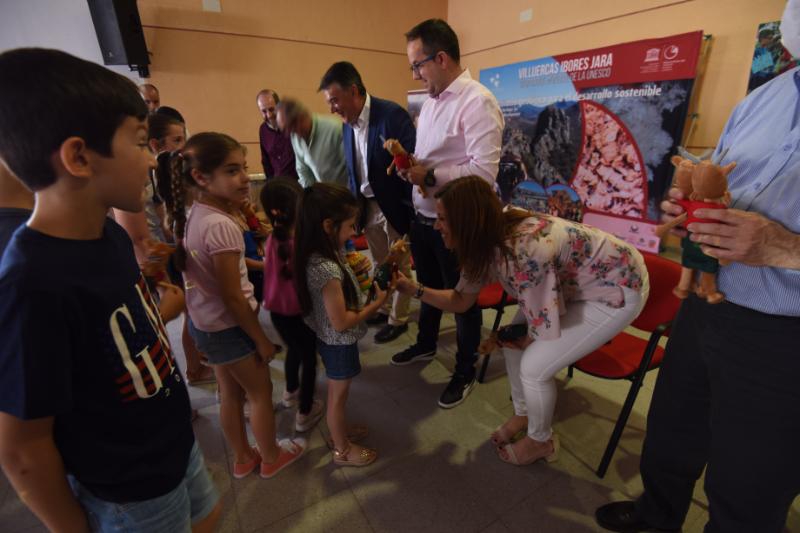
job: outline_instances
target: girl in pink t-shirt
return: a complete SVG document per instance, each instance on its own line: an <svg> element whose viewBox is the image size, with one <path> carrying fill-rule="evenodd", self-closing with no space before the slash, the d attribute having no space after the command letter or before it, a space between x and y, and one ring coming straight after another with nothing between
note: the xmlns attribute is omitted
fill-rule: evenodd
<svg viewBox="0 0 800 533"><path fill-rule="evenodd" d="M282 401L287 408L299 404L295 419L295 429L299 432L308 431L320 420L324 412L324 402L314 399L316 376L316 334L305 324L298 298L291 265L293 253L293 237L298 201L304 192L296 179L279 177L269 180L261 190L260 200L274 230L265 244L264 259L263 306L271 315L273 324L288 347L285 362L286 387ZM299 375L302 365L302 381Z"/></svg>
<svg viewBox="0 0 800 533"><path fill-rule="evenodd" d="M244 261L244 244L242 232L232 216L249 196L249 178L247 174L244 148L229 136L217 133L201 133L189 138L182 152L174 156L172 162L175 207L176 265L184 274L187 307L190 319L189 330L199 350L206 355L216 374L220 392L220 422L227 441L234 453L234 478L244 477L260 466L261 477L270 478L298 458L307 446L304 439L277 441L268 363L274 357L275 347L266 337L257 318L258 308ZM250 422L259 448L251 448L247 438L243 408L245 396L249 400L251 408ZM196 188L195 200L187 220L183 199L185 185Z"/></svg>

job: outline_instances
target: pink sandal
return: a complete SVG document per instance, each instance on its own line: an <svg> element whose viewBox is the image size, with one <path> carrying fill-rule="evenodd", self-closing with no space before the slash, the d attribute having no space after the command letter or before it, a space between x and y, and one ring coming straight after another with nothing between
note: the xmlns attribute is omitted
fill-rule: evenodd
<svg viewBox="0 0 800 533"><path fill-rule="evenodd" d="M557 435L553 434L550 440L551 440L553 447L553 451L548 455L536 458L532 460L521 462L517 456L511 444L503 445L497 447L498 457L503 461L518 466L528 465L542 459L549 463L555 462L558 458L560 447L560 443ZM508 456L507 459L500 454L500 450L505 450Z"/></svg>
<svg viewBox="0 0 800 533"><path fill-rule="evenodd" d="M265 479L270 479L278 474L280 471L294 462L303 454L307 446L307 440L299 437L292 439L283 439L278 442L279 450L279 454L275 461L269 463L261 461L260 476Z"/></svg>

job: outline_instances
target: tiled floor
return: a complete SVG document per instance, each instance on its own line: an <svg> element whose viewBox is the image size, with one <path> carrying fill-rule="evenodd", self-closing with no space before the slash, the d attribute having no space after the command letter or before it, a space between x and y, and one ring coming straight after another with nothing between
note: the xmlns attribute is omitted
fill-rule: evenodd
<svg viewBox="0 0 800 533"><path fill-rule="evenodd" d="M466 402L452 410L439 409L436 402L449 377L453 362L454 330L452 316L444 316L439 353L433 362L398 368L389 364L391 355L411 342L417 327L389 345L372 345L373 329L361 343L363 373L354 380L348 407L350 418L372 428L367 444L379 449L379 461L363 469L336 468L324 442L325 422L309 433L310 449L305 457L270 482L254 476L234 481L230 471L231 457L222 437L213 387L191 389L193 404L201 410L194 429L213 477L223 496L224 510L220 532L471 532L569 532L598 531L593 520L594 509L605 502L637 495L641 491L638 463L655 372L648 375L609 471L602 481L594 473L627 390L627 383L609 382L578 373L569 381L564 371L558 376L559 398L554 426L562 441L561 457L556 463L516 467L499 462L488 440L489 433L513 412L501 357L495 356L490 367L491 382L477 386ZM35 518L25 509L4 477L0 476L0 531L7 533L45 531ZM707 503L700 483L683 531L700 533L707 518ZM291 435L293 413L285 409L278 413L280 435ZM276 402L283 388L282 362L275 361L272 372ZM788 531L800 531L800 501L796 501L787 525ZM169 325L171 339L179 341L179 322ZM317 393L324 398L325 385L321 367ZM487 312L483 323L490 324L494 312ZM180 342L174 342L181 364ZM274 340L278 336L267 326Z"/></svg>

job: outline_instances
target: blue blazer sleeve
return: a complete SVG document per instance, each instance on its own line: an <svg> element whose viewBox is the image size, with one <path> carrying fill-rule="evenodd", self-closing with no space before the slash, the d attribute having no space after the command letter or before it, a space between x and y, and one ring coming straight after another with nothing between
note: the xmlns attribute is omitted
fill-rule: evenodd
<svg viewBox="0 0 800 533"><path fill-rule="evenodd" d="M387 139L392 138L398 139L409 154L414 152L416 143L416 131L410 116L404 108L393 102L373 97L370 121L370 128L374 127L377 133L373 147L369 167L369 180L379 206L389 222L401 235L409 232L413 211L411 194L412 190L411 184L402 179L394 172L390 175L385 174L392 161L392 155L381 146L380 135Z"/></svg>

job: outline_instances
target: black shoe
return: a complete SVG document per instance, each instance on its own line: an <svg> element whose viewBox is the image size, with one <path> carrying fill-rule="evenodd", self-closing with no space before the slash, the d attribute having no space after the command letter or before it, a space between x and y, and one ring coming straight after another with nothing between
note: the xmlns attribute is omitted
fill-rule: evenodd
<svg viewBox="0 0 800 533"><path fill-rule="evenodd" d="M607 530L625 533L632 533L650 531L660 532L669 531L680 531L680 528L667 530L655 528L647 523L644 519L640 518L635 507L635 502L631 501L621 501L604 505L598 508L595 513L595 516L597 524Z"/></svg>
<svg viewBox="0 0 800 533"><path fill-rule="evenodd" d="M384 324L388 322L388 315L382 313L378 313L371 318L367 319L366 322L369 325L379 325Z"/></svg>
<svg viewBox="0 0 800 533"><path fill-rule="evenodd" d="M423 350L416 344L392 356L391 364L397 366L403 366L420 361L428 361L432 360L437 350Z"/></svg>
<svg viewBox="0 0 800 533"><path fill-rule="evenodd" d="M404 324L395 326L390 324L387 324L376 333L374 337L374 343L380 344L389 342L395 339L408 330L408 325Z"/></svg>
<svg viewBox="0 0 800 533"><path fill-rule="evenodd" d="M459 373L454 373L447 387L443 393L438 403L441 408L447 409L455 407L464 401L471 391L475 383L475 379L474 374L471 378Z"/></svg>

